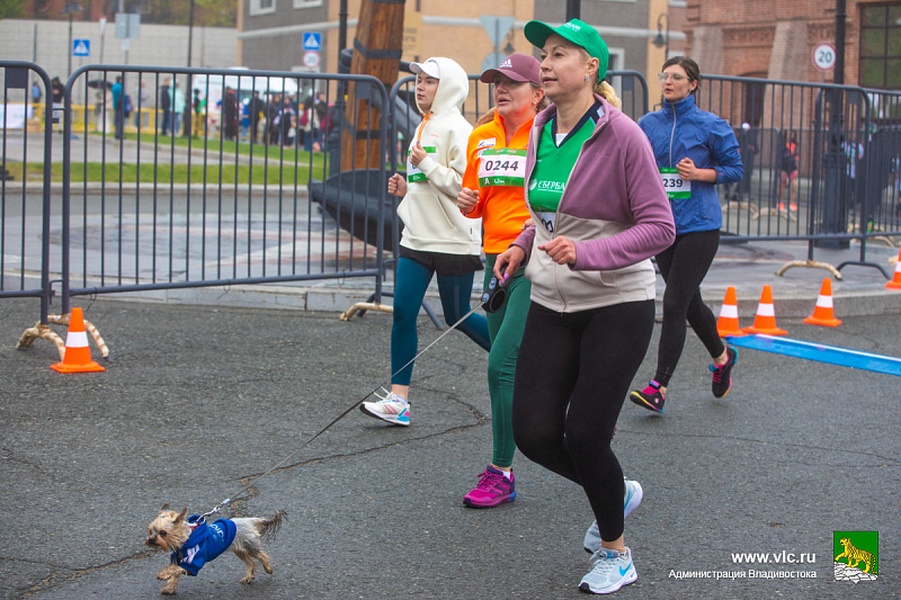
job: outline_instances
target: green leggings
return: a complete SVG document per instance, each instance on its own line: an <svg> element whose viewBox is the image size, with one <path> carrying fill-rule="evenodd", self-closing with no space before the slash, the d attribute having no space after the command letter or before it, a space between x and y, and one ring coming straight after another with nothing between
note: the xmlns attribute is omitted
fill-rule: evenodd
<svg viewBox="0 0 901 600"><path fill-rule="evenodd" d="M523 268L516 275L507 281L507 298L499 311L486 314L491 346L488 362L488 384L491 402L493 439L493 451L492 464L501 467L509 468L512 464L516 448L513 436L512 423L512 414L513 392L516 363L530 302L531 283L524 276ZM497 255L486 255L486 263L484 290L488 287Z"/></svg>

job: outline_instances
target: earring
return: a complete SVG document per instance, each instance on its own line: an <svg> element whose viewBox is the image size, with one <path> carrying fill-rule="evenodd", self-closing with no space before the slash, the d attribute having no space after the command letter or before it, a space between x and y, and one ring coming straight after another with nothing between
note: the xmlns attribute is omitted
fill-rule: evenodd
<svg viewBox="0 0 901 600"><path fill-rule="evenodd" d="M587 82L589 81L589 76L587 75L584 76L584 81Z"/></svg>

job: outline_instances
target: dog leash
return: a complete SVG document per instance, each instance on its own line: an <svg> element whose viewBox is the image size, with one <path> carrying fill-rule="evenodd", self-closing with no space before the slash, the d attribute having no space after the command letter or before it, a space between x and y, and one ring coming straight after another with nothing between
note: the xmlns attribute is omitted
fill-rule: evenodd
<svg viewBox="0 0 901 600"><path fill-rule="evenodd" d="M198 523L204 522L206 518L219 512L232 502L239 499L257 482L282 467L308 445L315 440L348 414L367 398L390 383L392 378L411 364L430 349L449 333L454 330L480 308L492 309L488 312L495 312L503 301L499 303L494 298L495 290L502 290L503 286L492 285L482 296L482 303L478 304L437 337L410 360L391 375L386 383L377 386L342 412L294 451L263 473L253 478L247 483L232 497L226 498L209 511L200 515L197 520Z"/></svg>

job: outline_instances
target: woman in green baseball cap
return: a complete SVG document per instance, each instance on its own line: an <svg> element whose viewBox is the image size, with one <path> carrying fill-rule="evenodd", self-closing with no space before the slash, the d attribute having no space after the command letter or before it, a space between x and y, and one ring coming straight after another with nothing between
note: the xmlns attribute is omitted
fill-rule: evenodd
<svg viewBox="0 0 901 600"><path fill-rule="evenodd" d="M527 23L523 30L527 38L534 46L544 49L549 37L554 36L562 39L563 43L575 46L587 62L595 64L591 75L586 73L585 82L594 82L592 91L602 96L617 108L621 107L621 101L616 95L614 89L605 81L609 60L609 50L606 43L594 27L578 19L572 20L556 28L550 26L540 21L534 20ZM549 98L557 104L552 95L547 89L547 85L553 86L559 82L556 77L549 77L546 83L545 90Z"/></svg>
<svg viewBox="0 0 901 600"><path fill-rule="evenodd" d="M522 264L531 283L531 301L517 361L512 412L514 439L520 451L533 461L583 487L595 518L582 544L592 554L591 567L578 586L590 593L611 593L637 580L631 552L624 542L624 516L639 505L643 492L638 482L626 480L610 444L622 405L650 344L655 314L656 274L650 259L673 243L675 232L672 214L648 140L636 123L622 112L612 86L604 82L609 58L608 47L594 27L576 18L556 28L536 20L525 24L526 39L541 49L540 79L546 95L554 103L535 117L526 158L526 201L532 222L496 260L493 272L500 279L514 276Z"/></svg>

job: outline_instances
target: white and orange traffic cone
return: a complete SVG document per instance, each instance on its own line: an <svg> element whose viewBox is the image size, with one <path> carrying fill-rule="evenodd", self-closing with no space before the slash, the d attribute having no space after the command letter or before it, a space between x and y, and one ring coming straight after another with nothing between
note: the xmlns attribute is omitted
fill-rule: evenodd
<svg viewBox="0 0 901 600"><path fill-rule="evenodd" d="M836 318L834 313L831 278L826 277L823 281L820 292L813 313L802 321L805 323L810 324L831 327L837 327L843 322Z"/></svg>
<svg viewBox="0 0 901 600"><path fill-rule="evenodd" d="M742 329L747 333L775 335L776 336L787 335L787 331L777 327L771 287L770 285L764 285L761 297L753 325Z"/></svg>
<svg viewBox="0 0 901 600"><path fill-rule="evenodd" d="M886 283L885 287L889 289L901 289L901 251L899 251L899 255L895 267L894 275L892 280Z"/></svg>
<svg viewBox="0 0 901 600"><path fill-rule="evenodd" d="M51 365L50 368L62 373L97 372L105 371L105 368L92 360L85 327L82 309L76 306L71 311L64 355L62 361Z"/></svg>
<svg viewBox="0 0 901 600"><path fill-rule="evenodd" d="M717 330L720 337L724 338L728 336L743 336L747 334L740 329L736 290L733 286L729 286L726 291L724 301L721 307L719 317L717 323Z"/></svg>

